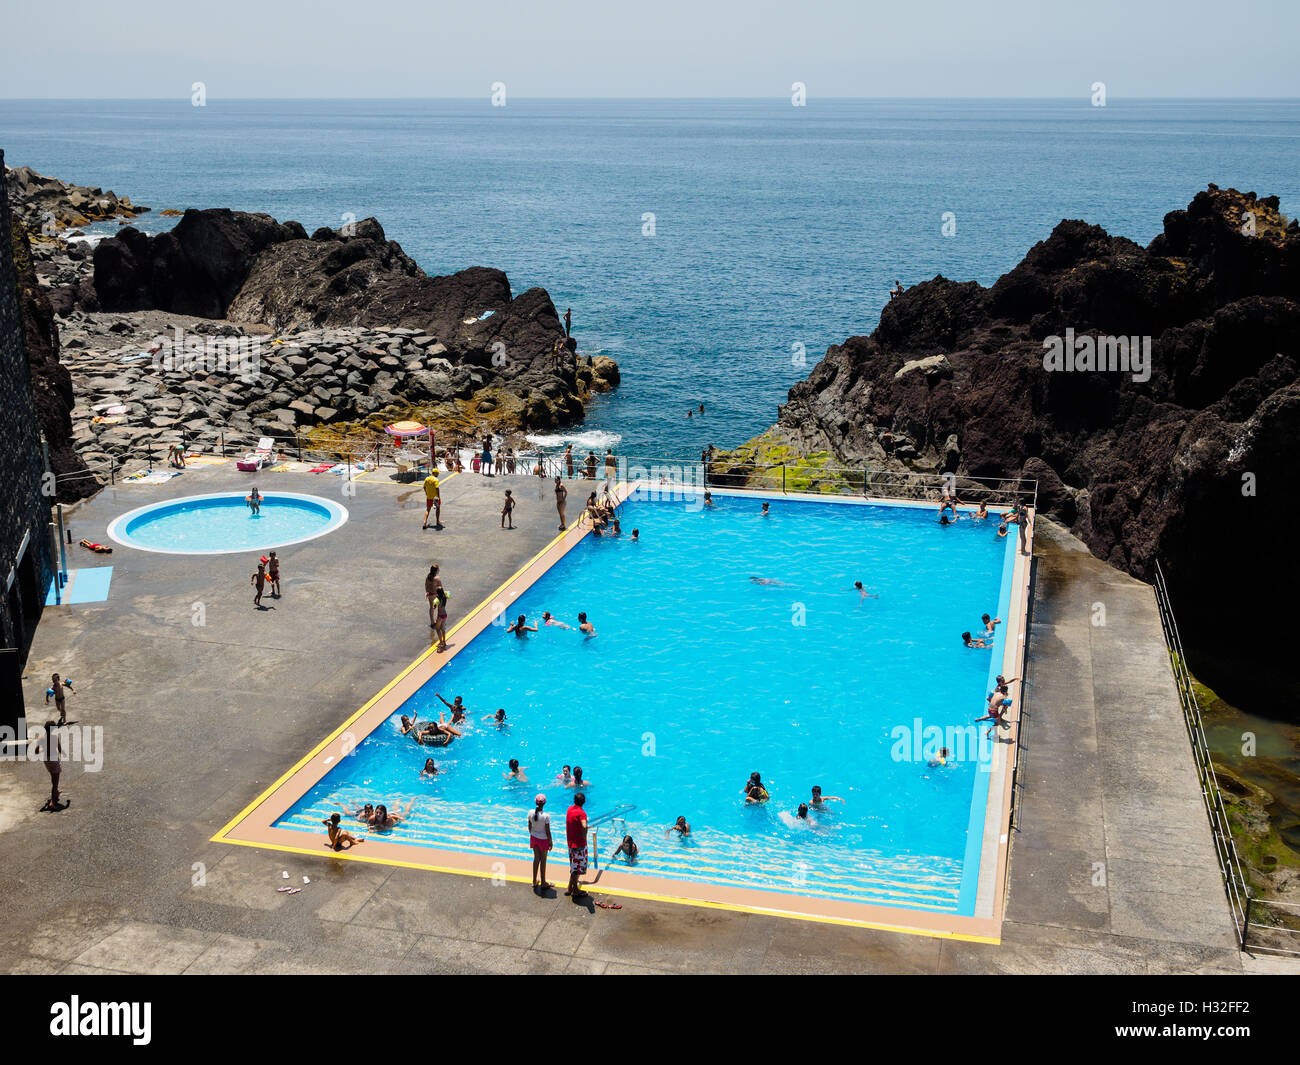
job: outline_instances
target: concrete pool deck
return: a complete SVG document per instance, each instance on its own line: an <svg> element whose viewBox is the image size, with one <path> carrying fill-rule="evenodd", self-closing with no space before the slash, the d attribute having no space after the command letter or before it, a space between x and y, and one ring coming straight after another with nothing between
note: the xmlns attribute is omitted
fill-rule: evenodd
<svg viewBox="0 0 1300 1065"><path fill-rule="evenodd" d="M443 564L453 624L554 537L556 518L548 481L462 474L444 483L444 532L421 532L421 488L363 483L346 502L353 519L335 533L284 551L284 598L254 612L245 556L180 557L121 550L100 561L77 547L69 565L114 564L108 601L48 609L36 633L24 685L30 714L38 722L48 673L58 670L75 678L68 719L104 727L104 766L97 774L67 766L62 784L73 805L57 814L36 813L49 788L39 763L0 763L0 886L11 906L0 940L0 967L12 972L1036 972L1242 972L1150 589L1101 564L1046 521L1039 522L1019 803L1000 946L637 900L612 913L540 898L516 884L211 843L210 837L429 645L422 579L431 559ZM195 469L164 485L128 485L106 490L68 516L74 539L101 540L109 519L144 502L247 485L248 477L224 466ZM258 474L259 486L327 495L333 475ZM507 486L521 499L515 533L498 530L499 499ZM1092 606L1107 604L1107 626L1091 626ZM306 876L311 882L296 896L275 891ZM589 486L570 486L570 517Z"/></svg>

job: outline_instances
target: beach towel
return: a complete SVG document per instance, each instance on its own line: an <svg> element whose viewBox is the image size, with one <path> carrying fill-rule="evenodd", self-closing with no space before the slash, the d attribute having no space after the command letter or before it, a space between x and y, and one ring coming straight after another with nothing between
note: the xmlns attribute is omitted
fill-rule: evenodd
<svg viewBox="0 0 1300 1065"><path fill-rule="evenodd" d="M308 472L315 473L321 473L333 469L336 464L332 463L322 463L317 466L309 470Z"/></svg>

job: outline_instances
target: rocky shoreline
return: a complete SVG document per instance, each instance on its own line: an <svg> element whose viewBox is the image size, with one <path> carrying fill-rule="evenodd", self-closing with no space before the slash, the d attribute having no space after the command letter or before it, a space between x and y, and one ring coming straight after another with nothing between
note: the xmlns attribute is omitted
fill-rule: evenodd
<svg viewBox="0 0 1300 1065"><path fill-rule="evenodd" d="M1298 688L1280 645L1290 625L1284 609L1300 591L1292 556L1293 471L1300 451L1300 225L1280 214L1278 199L1210 185L1185 208L1166 215L1163 230L1146 248L1081 221L1064 221L992 287L935 277L887 302L875 331L831 347L806 380L793 386L773 428L742 448L715 456L714 470L742 479L770 461L956 476L1037 480L1039 507L1084 541L1096 556L1148 582L1158 560L1168 579L1197 675L1238 705L1295 707ZM1067 339L1080 351L1115 351L1121 338L1126 356L1145 351L1147 365L1105 366L1092 359L1054 367L1048 355Z"/></svg>
<svg viewBox="0 0 1300 1065"><path fill-rule="evenodd" d="M42 406L47 438L61 451L60 495L74 498L93 492L109 467L163 453L172 442L212 451L223 437L247 441L263 435L302 440L378 434L386 422L413 417L446 434L520 433L566 426L582 419L593 395L618 387L620 371L611 358L583 356L576 338L567 336L548 294L538 287L515 296L502 271L477 266L444 277L428 277L373 218L308 235L300 224L227 209L186 210L174 230L151 237L128 226L96 244L69 238L68 226L147 210L103 190L72 186L17 168L6 171L15 218L15 260L27 263L26 315L34 383L47 400Z"/></svg>

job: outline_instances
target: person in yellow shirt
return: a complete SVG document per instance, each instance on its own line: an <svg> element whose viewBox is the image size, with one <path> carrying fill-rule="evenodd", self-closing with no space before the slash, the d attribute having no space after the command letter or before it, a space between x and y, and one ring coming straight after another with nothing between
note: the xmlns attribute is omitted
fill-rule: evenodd
<svg viewBox="0 0 1300 1065"><path fill-rule="evenodd" d="M434 529L443 529L440 517L441 500L440 495L440 484L436 471L432 471L425 479L423 483L426 500L426 509L422 530L428 528L428 518L430 510L434 511L435 520Z"/></svg>

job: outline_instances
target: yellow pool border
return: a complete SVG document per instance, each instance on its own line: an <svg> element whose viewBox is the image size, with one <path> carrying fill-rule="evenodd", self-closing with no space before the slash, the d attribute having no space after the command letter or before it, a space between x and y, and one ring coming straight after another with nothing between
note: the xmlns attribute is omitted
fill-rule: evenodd
<svg viewBox="0 0 1300 1065"><path fill-rule="evenodd" d="M531 884L531 861L399 843L370 836L362 847L341 852L302 846L302 831L276 828L274 823L377 726L384 721L591 532L581 521L560 532L447 632L448 650L440 653L433 644L222 827L209 841L295 854ZM1019 744L999 745L987 801L984 852L992 830L997 859L986 869L987 852L981 855L980 879L992 879L991 912L983 916L961 915L626 873L607 868L591 872L583 882L593 893L961 941L999 945L1009 867L1009 827L1012 798L1010 783ZM1017 606L1005 623L1003 675L1013 676L1022 665L1027 637L1026 627L1035 511L1029 508L1028 552L1015 551L1011 602ZM708 486L712 494L778 499L786 498L856 505L882 505L934 509L933 502L715 487ZM619 482L614 493L623 502L641 483ZM1018 730L1021 699L1017 690L1009 719ZM646 890L646 882L654 880L670 886L662 891ZM564 866L563 849L556 849L557 862Z"/></svg>

